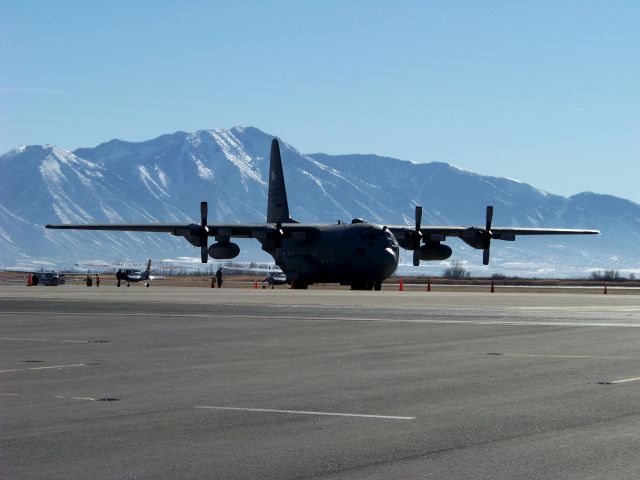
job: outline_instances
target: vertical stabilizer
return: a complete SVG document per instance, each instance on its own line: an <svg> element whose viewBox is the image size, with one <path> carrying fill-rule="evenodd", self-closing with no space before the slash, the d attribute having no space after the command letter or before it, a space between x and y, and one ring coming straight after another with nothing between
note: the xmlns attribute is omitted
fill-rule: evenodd
<svg viewBox="0 0 640 480"><path fill-rule="evenodd" d="M147 265L146 269L144 273L146 278L149 278L151 265L151 259L149 259Z"/></svg>
<svg viewBox="0 0 640 480"><path fill-rule="evenodd" d="M278 139L273 138L271 146L269 178L268 205L267 210L267 223L293 223L293 220L289 217L289 212L286 191Z"/></svg>

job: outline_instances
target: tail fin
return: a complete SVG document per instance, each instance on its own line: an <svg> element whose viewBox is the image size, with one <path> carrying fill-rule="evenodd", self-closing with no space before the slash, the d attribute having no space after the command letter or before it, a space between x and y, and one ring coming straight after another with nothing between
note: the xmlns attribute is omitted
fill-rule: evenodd
<svg viewBox="0 0 640 480"><path fill-rule="evenodd" d="M274 138L271 145L270 161L269 182L267 217L267 223L294 223L294 221L290 218L283 172L280 152L278 140Z"/></svg>
<svg viewBox="0 0 640 480"><path fill-rule="evenodd" d="M148 278L150 274L151 263L151 259L149 259L147 265L146 269L144 273L145 273L145 277Z"/></svg>

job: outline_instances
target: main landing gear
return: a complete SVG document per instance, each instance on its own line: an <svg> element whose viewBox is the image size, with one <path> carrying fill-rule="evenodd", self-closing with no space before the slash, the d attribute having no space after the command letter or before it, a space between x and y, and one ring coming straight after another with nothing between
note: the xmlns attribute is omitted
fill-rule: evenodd
<svg viewBox="0 0 640 480"><path fill-rule="evenodd" d="M379 291L381 290L382 282L376 281L365 281L363 282L353 282L351 285L351 290L363 290L368 291L372 290Z"/></svg>

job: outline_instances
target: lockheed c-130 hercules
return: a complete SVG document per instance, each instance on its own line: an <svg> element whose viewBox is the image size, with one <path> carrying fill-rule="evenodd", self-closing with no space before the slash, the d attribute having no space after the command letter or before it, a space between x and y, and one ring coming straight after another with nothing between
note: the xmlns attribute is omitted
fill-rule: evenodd
<svg viewBox="0 0 640 480"><path fill-rule="evenodd" d="M350 285L353 290L380 290L382 282L397 270L400 247L413 251L413 263L416 267L421 261L444 260L452 255L451 247L442 243L448 237L457 237L473 248L483 250L483 264L489 264L491 240L513 241L521 235L598 234L598 230L558 229L506 227L492 228L493 206L486 207L486 222L484 227L434 226L422 226L422 206L415 206L415 225L377 225L356 218L349 224L308 224L298 223L290 217L278 139L273 139L271 146L267 214L266 223L244 224L207 224L208 208L207 202L200 202L201 224L68 224L46 225L46 228L121 231L164 232L183 237L191 244L201 249L201 261L206 264L209 256L215 259L234 259L240 252L239 246L229 240L233 238L256 238L262 245L262 249L271 255L284 273L292 288L305 289L311 284L323 282ZM215 237L215 243L209 246L209 237Z"/></svg>

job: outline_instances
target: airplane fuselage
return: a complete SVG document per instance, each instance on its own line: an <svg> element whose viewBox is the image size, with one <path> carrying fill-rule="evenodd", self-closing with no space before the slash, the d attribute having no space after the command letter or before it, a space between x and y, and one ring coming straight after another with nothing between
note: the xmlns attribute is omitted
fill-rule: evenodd
<svg viewBox="0 0 640 480"><path fill-rule="evenodd" d="M149 276L147 272L145 272L138 270L130 270L119 270L116 272L117 286L120 287L121 283L126 282L128 287L130 283L144 283L148 287Z"/></svg>
<svg viewBox="0 0 640 480"><path fill-rule="evenodd" d="M133 282L139 282L143 280L147 280L148 279L147 275L143 272L139 270L125 270L120 273L116 273L116 277L124 281Z"/></svg>
<svg viewBox="0 0 640 480"><path fill-rule="evenodd" d="M273 256L276 263L296 287L303 288L307 285L321 282L348 284L362 289L378 288L382 281L395 273L399 259L399 246L394 236L389 230L379 225L361 222L359 223L309 226L303 238L283 238L281 248L264 249Z"/></svg>

